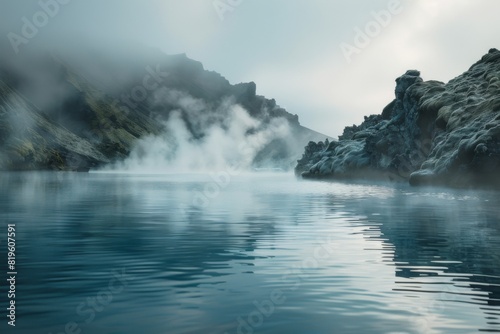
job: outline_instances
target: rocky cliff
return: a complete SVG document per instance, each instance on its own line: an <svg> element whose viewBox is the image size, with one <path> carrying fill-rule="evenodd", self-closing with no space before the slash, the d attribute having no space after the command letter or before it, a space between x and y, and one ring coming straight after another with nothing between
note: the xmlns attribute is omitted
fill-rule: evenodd
<svg viewBox="0 0 500 334"><path fill-rule="evenodd" d="M135 55L124 59L107 59L92 55L82 56L83 61L51 55L39 55L7 61L0 62L0 170L87 170L100 167L127 158L139 139L149 136L168 136L169 129L166 125L174 113L178 115L187 129L189 142L202 142L206 138L208 129L217 126L225 132L230 111L225 105L240 106L256 124L240 130L257 133L278 119L290 129L289 133L262 140L251 164L256 167L275 167L291 169L301 153L301 147L311 140L318 140L324 136L301 126L296 115L292 115L277 105L276 101L257 95L255 82L231 85L226 79L217 73L205 70L202 64L183 55L166 55L158 51L148 50L139 56Z"/></svg>
<svg viewBox="0 0 500 334"><path fill-rule="evenodd" d="M358 126L347 127L337 141L326 143L310 142L306 147L302 159L298 161L295 172L305 178L361 178L395 180L407 180L413 185L443 185L457 187L482 186L500 187L500 51L492 49L466 72L447 83L435 81L423 81L418 70L410 70L396 80L395 99L379 114L366 117L364 122Z"/></svg>

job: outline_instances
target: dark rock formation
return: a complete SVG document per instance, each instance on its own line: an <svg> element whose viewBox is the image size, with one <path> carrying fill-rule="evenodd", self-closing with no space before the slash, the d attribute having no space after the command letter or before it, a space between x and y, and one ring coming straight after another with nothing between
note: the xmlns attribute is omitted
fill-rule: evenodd
<svg viewBox="0 0 500 334"><path fill-rule="evenodd" d="M500 186L500 51L492 49L466 72L446 84L438 81L423 81L418 71L410 70L396 80L395 100L386 107L381 114L365 117L365 121L359 126L346 127L338 142L333 142L327 147L321 144L309 143L302 158L295 169L296 173L306 178L378 178L392 180L407 180L413 185L442 185L458 187L479 186Z"/></svg>
<svg viewBox="0 0 500 334"><path fill-rule="evenodd" d="M224 126L225 115L219 111L221 105L228 103L241 106L264 127L277 118L284 119L289 125L291 130L288 137L273 140L258 153L254 165L258 167L277 167L290 170L301 154L301 147L311 140L318 140L324 136L301 126L298 117L279 107L274 99L267 99L256 94L256 84L252 82L233 85L218 73L205 70L201 63L190 59L184 55L167 55L155 50L141 51L140 56L121 54L125 59L100 58L94 54L81 56L85 61L51 55L37 55L16 59L5 59L0 51L0 149L0 170L86 170L124 159L129 155L137 139L166 132L165 123L173 112L180 114L194 140L203 140L206 129L213 125Z"/></svg>

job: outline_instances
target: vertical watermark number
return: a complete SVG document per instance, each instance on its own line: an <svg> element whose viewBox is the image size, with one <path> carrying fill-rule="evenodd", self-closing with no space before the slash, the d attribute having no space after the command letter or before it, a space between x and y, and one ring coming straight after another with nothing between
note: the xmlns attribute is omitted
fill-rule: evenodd
<svg viewBox="0 0 500 334"><path fill-rule="evenodd" d="M15 254L16 250L16 243L15 236L16 228L15 224L8 224L7 237L8 253L7 259L8 269L6 275L7 276L8 290L7 297L8 295L8 304L7 311L8 325L15 327L16 315L15 295L16 291L16 278L17 274L16 267L16 258Z"/></svg>

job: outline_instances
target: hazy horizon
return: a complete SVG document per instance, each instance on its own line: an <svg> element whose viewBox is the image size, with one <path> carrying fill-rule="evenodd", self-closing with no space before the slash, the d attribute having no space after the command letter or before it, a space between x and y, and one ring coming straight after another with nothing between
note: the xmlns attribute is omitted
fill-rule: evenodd
<svg viewBox="0 0 500 334"><path fill-rule="evenodd" d="M108 53L110 42L130 43L134 48L138 43L160 49L167 54L186 53L188 57L202 62L206 69L217 71L233 83L254 81L257 85L257 93L274 99L291 113L299 115L302 124L316 131L335 137L341 134L345 126L360 123L365 115L378 114L394 97L395 79L409 69L420 70L424 80L448 81L465 71L491 48L496 47L497 38L491 32L500 25L495 17L500 8L500 2L489 0L474 1L466 0L441 1L375 0L346 3L319 0L286 2L282 0L269 1L257 0L193 0L185 1L163 0L136 1L56 0L32 0L20 1L7 0L0 3L2 44L9 47L3 51L16 56L30 53L38 47L68 49L76 54L81 50L93 49ZM38 19L41 25L33 35L13 47L13 33L22 38L25 19L31 22ZM359 38L360 31L370 34L367 41ZM47 17L36 15L45 8Z"/></svg>

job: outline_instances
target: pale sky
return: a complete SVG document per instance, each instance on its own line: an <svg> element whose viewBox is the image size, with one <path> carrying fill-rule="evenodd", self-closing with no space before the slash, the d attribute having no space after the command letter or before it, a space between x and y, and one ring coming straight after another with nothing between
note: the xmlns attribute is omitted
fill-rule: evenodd
<svg viewBox="0 0 500 334"><path fill-rule="evenodd" d="M66 0L40 0L48 4L54 1L65 2L29 42L19 47L19 52L28 52L29 48L56 43L72 48L84 45L86 40L97 45L106 45L109 40L130 40L159 48L168 54L185 53L191 58L201 61L207 69L219 72L232 83L253 81L257 83L258 94L273 98L290 112L298 115L303 125L331 136L339 136L345 126L360 123L365 115L379 113L393 98L396 78L408 69L419 69L424 79L446 81L464 72L492 47L500 48L500 0L359 0L355 1L315 0ZM0 0L0 46L9 43L8 32L21 34L23 16L31 20L41 8L38 0ZM356 28L365 31L367 27L373 29L367 46L360 47L348 63L340 45L355 45ZM386 19L388 23L383 27L374 19L373 12L387 11L393 1L400 6ZM229 9L221 15L214 7Z"/></svg>

